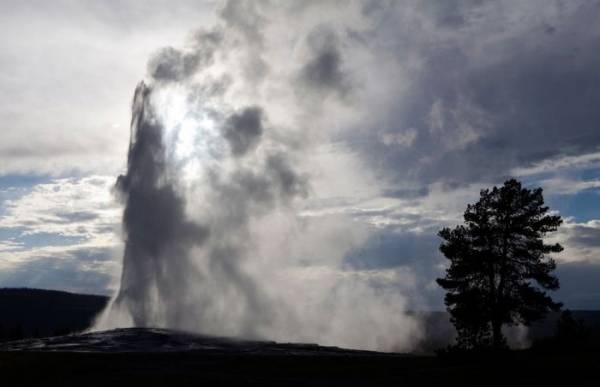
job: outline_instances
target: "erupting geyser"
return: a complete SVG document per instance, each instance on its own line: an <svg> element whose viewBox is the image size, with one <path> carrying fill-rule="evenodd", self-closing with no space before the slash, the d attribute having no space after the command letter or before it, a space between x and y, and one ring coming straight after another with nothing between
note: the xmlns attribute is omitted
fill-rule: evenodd
<svg viewBox="0 0 600 387"><path fill-rule="evenodd" d="M154 112L150 100L151 90L142 82L137 87L133 102L132 121L127 173L118 178L116 186L125 203L123 222L125 241L121 287L115 301L116 306L128 309L135 326L153 324L177 325L178 312L185 309L184 297L177 297L175 292L190 287L185 283L194 277L188 274L194 269L189 256L191 246L202 243L208 233L207 229L187 219L185 212L185 203L173 187L178 176L170 175L167 170L167 156L163 138L164 127Z"/></svg>
<svg viewBox="0 0 600 387"><path fill-rule="evenodd" d="M231 2L222 12L223 23L211 30L194 33L186 49L163 48L148 63L148 82L139 84L134 95L127 172L117 179L116 192L124 206L123 225L124 253L120 288L94 329L136 326L171 328L207 334L288 341L308 341L328 345L380 350L403 350L418 338L416 320L404 313L406 302L390 276L348 269L344 265L345 254L365 241L367 231L343 214L304 216L305 200L313 194L311 175L319 165L312 157L316 145L328 142L329 120L321 103L314 103L309 96L327 100L330 106L347 105L350 81L344 79L334 32L326 30L322 39L306 33L307 56L294 62L280 59L297 55L296 43L285 42L281 34L262 35L264 19L249 3ZM278 18L270 18L274 28L284 28ZM324 49L327 61L321 63L319 56ZM320 81L331 76L332 82ZM344 89L328 91L341 85Z"/></svg>
<svg viewBox="0 0 600 387"><path fill-rule="evenodd" d="M250 168L236 160L232 170L228 159L239 159L256 146L263 131L262 110L252 106L231 114L219 123L221 135L212 139L214 145L220 140L217 151L211 155L212 163L198 156L204 165L196 165L197 181L206 184L194 190L197 199L209 204L206 212L192 220L186 209L184 173L188 161L181 160L178 138L185 127L179 123L169 128L154 106L153 89L142 82L136 89L133 101L130 142L126 174L118 177L116 188L124 203L123 228L125 241L121 285L111 307L121 322L128 321L135 326L154 326L193 330L202 328L223 334L257 337L257 322L268 321L267 299L240 265L241 249L249 245L246 227L251 215L260 213L305 192L304 181L291 169L284 154L277 151L254 154L254 161L261 163ZM194 134L207 136L207 122L194 121ZM207 137L196 140L206 142Z"/></svg>

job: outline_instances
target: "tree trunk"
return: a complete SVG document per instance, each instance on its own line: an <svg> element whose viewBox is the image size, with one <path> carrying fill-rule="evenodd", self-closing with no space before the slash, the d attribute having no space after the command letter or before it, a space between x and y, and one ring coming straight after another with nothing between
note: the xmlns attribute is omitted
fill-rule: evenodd
<svg viewBox="0 0 600 387"><path fill-rule="evenodd" d="M494 349L499 349L503 347L503 342L502 327L502 323L496 320L497 321L492 321L493 346Z"/></svg>

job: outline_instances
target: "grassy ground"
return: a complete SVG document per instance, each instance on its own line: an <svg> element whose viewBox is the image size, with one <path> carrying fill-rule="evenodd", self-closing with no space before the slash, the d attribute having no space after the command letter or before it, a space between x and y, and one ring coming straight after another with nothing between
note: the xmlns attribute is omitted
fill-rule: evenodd
<svg viewBox="0 0 600 387"><path fill-rule="evenodd" d="M599 353L591 352L535 353L528 350L508 353L501 358L475 357L470 359L442 358L431 356L364 357L284 356L225 356L196 353L76 353L7 352L0 353L0 385L5 386L186 386L226 386L233 385L256 386L495 386L507 385L514 386L560 385L598 386Z"/></svg>

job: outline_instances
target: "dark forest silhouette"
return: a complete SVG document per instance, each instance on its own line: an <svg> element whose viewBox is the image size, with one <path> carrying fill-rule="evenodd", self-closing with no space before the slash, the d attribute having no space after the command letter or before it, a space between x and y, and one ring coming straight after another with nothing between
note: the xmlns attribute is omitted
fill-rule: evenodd
<svg viewBox="0 0 600 387"><path fill-rule="evenodd" d="M97 314L103 310L108 301L108 297L103 296L80 294L49 290L21 288L17 289L3 288L0 292L0 342L25 338L61 335L79 332L89 328Z"/></svg>

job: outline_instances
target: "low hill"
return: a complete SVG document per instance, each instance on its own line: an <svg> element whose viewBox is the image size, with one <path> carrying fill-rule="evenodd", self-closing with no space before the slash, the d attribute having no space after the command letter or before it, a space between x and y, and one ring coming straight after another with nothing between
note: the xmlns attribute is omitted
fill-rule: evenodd
<svg viewBox="0 0 600 387"><path fill-rule="evenodd" d="M77 294L59 291L22 288L5 288L0 290L0 341L30 337L39 337L71 333L84 330L90 326L96 315L102 311L109 299L105 296Z"/></svg>

